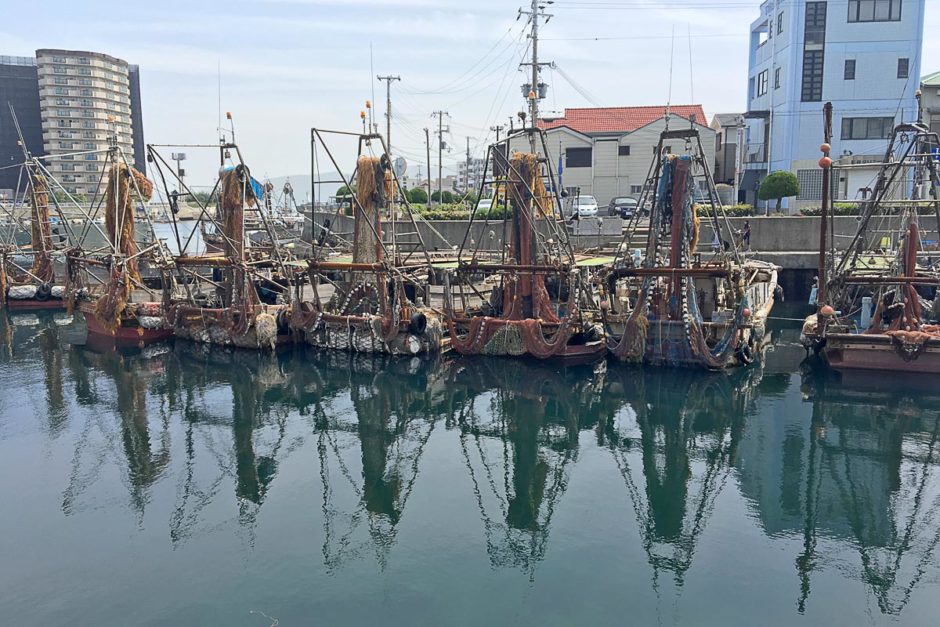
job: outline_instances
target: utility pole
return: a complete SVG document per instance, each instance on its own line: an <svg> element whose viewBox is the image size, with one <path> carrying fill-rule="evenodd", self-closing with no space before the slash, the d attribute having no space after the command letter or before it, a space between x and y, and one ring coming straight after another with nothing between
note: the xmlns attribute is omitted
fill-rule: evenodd
<svg viewBox="0 0 940 627"><path fill-rule="evenodd" d="M438 129L437 133L438 137L438 184L439 204L442 203L443 198L442 191L442 151L444 146L443 133L445 129L443 125L443 117L446 116L450 117L448 112L440 110L432 113L432 117L437 115L438 119ZM449 127L447 130L449 133Z"/></svg>
<svg viewBox="0 0 940 627"><path fill-rule="evenodd" d="M466 168L465 175L466 179L465 184L465 193L469 193L471 188L470 183L470 170L471 164L470 141L471 138L468 135L466 138Z"/></svg>
<svg viewBox="0 0 940 627"><path fill-rule="evenodd" d="M378 80L387 82L387 100L386 115L387 125L385 141L386 143L386 150L390 160L392 156L391 139L391 123L392 115L390 91L392 82L401 80L400 76L386 75L388 76L377 76Z"/></svg>
<svg viewBox="0 0 940 627"><path fill-rule="evenodd" d="M427 127L423 129L426 137L427 161L427 182L428 206L432 206L431 199L431 158L429 133L429 129Z"/></svg>
<svg viewBox="0 0 940 627"><path fill-rule="evenodd" d="M538 63L538 32L540 19L544 19L546 23L551 19L552 15L544 13L544 5L539 4L540 0L531 0L531 6L529 11L519 10L519 15L528 15L532 25L532 31L530 36L532 43L532 55L531 62L520 65L531 65L531 84L527 97L529 101L529 123L532 130L529 134L531 152L536 153L536 138L534 130L537 128L539 112L538 103L541 92L539 79L540 75L540 69L542 65L552 65L548 63Z"/></svg>
<svg viewBox="0 0 940 627"><path fill-rule="evenodd" d="M498 125L489 127L490 132L495 132L496 136L496 143L499 143L500 136L500 132L506 127L503 125Z"/></svg>

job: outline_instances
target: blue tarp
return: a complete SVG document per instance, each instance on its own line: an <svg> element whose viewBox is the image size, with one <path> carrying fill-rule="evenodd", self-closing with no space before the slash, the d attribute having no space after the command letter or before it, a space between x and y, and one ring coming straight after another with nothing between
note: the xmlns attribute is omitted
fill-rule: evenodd
<svg viewBox="0 0 940 627"><path fill-rule="evenodd" d="M250 184L252 188L253 193L256 199L261 200L264 198L264 186L258 181L254 177L250 177ZM223 173L228 172L234 170L234 166L227 166L220 171Z"/></svg>

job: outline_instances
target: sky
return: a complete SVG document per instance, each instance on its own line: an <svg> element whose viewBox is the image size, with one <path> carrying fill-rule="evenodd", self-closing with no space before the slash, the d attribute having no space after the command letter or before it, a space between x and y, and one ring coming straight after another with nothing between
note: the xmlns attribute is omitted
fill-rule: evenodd
<svg viewBox="0 0 940 627"><path fill-rule="evenodd" d="M451 148L443 158L445 172L465 158L468 136L472 155L481 157L494 136L490 126L509 123L509 117L524 107L520 85L525 79L517 65L530 43L525 36L525 17L517 20L520 0L231 0L220 2L165 0L141 3L0 0L0 55L32 56L37 48L82 49L108 53L140 66L145 140L155 144L217 143L220 110L233 113L237 143L256 177L295 175L310 172L310 128L361 131L359 112L374 98L374 121L385 131L385 83L375 80L376 74L401 76L392 86L392 151L407 158L409 176L427 172L423 128L437 128L431 112L447 110L445 139ZM670 97L675 104L701 103L709 115L746 109L748 25L758 16L760 0L557 0L546 9L554 16L540 30L540 60L554 61L558 68L543 70L543 80L551 85L542 110L563 111L565 107L661 105ZM923 73L940 70L940 43L928 34L940 31L940 0L905 0L927 2ZM210 183L217 168L217 151L187 149L190 184ZM356 152L350 141L332 144L344 170Z"/></svg>

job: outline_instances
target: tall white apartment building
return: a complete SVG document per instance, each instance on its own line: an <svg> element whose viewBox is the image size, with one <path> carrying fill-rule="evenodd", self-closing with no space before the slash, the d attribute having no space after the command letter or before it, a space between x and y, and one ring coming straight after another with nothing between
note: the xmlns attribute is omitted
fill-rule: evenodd
<svg viewBox="0 0 940 627"><path fill-rule="evenodd" d="M129 163L135 164L134 125L132 111L131 68L126 61L97 52L42 49L36 51L37 61L44 153L55 158L49 160L49 169L69 193L90 196L94 194L101 180L109 136L114 134ZM143 145L138 148L142 155Z"/></svg>

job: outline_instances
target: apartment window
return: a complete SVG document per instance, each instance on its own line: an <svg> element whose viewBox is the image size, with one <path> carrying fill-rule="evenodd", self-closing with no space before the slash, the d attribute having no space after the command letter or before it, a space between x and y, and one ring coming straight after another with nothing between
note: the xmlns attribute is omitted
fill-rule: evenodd
<svg viewBox="0 0 940 627"><path fill-rule="evenodd" d="M95 123L94 121L90 120L83 120L82 123L82 127L85 128L92 129L96 128Z"/></svg>
<svg viewBox="0 0 940 627"><path fill-rule="evenodd" d="M774 75L774 88L778 90L781 86L781 68L776 68Z"/></svg>
<svg viewBox="0 0 940 627"><path fill-rule="evenodd" d="M85 98L80 101L81 106L85 106L88 107L92 106L92 100Z"/></svg>
<svg viewBox="0 0 940 627"><path fill-rule="evenodd" d="M630 188L630 193L633 194L641 194L643 190L643 186L641 185L631 185Z"/></svg>
<svg viewBox="0 0 940 627"><path fill-rule="evenodd" d="M900 21L901 17L901 12L902 0L849 0L848 7L849 7L848 20L849 23Z"/></svg>
<svg viewBox="0 0 940 627"><path fill-rule="evenodd" d="M62 149L71 149L74 147L73 146L72 142L59 142L59 148Z"/></svg>
<svg viewBox="0 0 940 627"><path fill-rule="evenodd" d="M53 72L57 74L66 74L67 72L67 68L60 66L54 66L53 68Z"/></svg>
<svg viewBox="0 0 940 627"><path fill-rule="evenodd" d="M54 84L59 85L68 85L68 79L64 77L55 77L54 82Z"/></svg>
<svg viewBox="0 0 940 627"><path fill-rule="evenodd" d="M61 98L57 98L55 102L57 106L69 106L69 100L67 99ZM67 94L67 90L62 90L65 91Z"/></svg>
<svg viewBox="0 0 940 627"><path fill-rule="evenodd" d="M898 61L897 74L897 78L901 79L905 79L909 78L909 58L899 58Z"/></svg>
<svg viewBox="0 0 940 627"><path fill-rule="evenodd" d="M758 74L757 79L757 96L759 97L767 93L768 87L768 82L769 70L765 70Z"/></svg>
<svg viewBox="0 0 940 627"><path fill-rule="evenodd" d="M852 59L846 59L844 66L844 80L855 80L856 74L856 60Z"/></svg>
<svg viewBox="0 0 940 627"><path fill-rule="evenodd" d="M90 76L91 74L91 69L86 67L82 67L84 68L80 68L79 72L81 75Z"/></svg>
<svg viewBox="0 0 940 627"><path fill-rule="evenodd" d="M86 109L82 111L84 117L89 118L93 117L95 113L91 110Z"/></svg>
<svg viewBox="0 0 940 627"><path fill-rule="evenodd" d="M80 90L80 95L83 96L91 96L92 94L92 90L88 89L84 89Z"/></svg>
<svg viewBox="0 0 940 627"><path fill-rule="evenodd" d="M64 131L60 130L59 132L58 130L58 137L67 139L72 137L72 133L69 131Z"/></svg>
<svg viewBox="0 0 940 627"><path fill-rule="evenodd" d="M99 168L94 164L86 164L86 171L96 172Z"/></svg>
<svg viewBox="0 0 940 627"><path fill-rule="evenodd" d="M79 80L79 84L83 86L91 86L92 84L92 80L90 79L84 78L80 78Z"/></svg>
<svg viewBox="0 0 940 627"><path fill-rule="evenodd" d="M93 142L85 142L84 147L87 150L94 150L96 146L97 145Z"/></svg>
<svg viewBox="0 0 940 627"><path fill-rule="evenodd" d="M60 87L56 87L58 88L55 88L55 93L58 95L68 95L69 91L67 88Z"/></svg>
<svg viewBox="0 0 940 627"><path fill-rule="evenodd" d="M565 152L566 162L566 167L570 168L583 167L592 167L592 148L588 147L586 148L567 148Z"/></svg>
<svg viewBox="0 0 940 627"><path fill-rule="evenodd" d="M60 117L69 117L70 115L70 111L66 109L58 109L56 114Z"/></svg>
<svg viewBox="0 0 940 627"><path fill-rule="evenodd" d="M96 134L92 131L85 131L82 133L82 137L86 139L94 139Z"/></svg>
<svg viewBox="0 0 940 627"><path fill-rule="evenodd" d="M60 168L64 171L75 171L75 165L73 164L62 164Z"/></svg>
<svg viewBox="0 0 940 627"><path fill-rule="evenodd" d="M622 145L618 147L618 155L621 156L630 156L631 152L630 151L630 146L628 145Z"/></svg>
<svg viewBox="0 0 940 627"><path fill-rule="evenodd" d="M842 132L841 139L846 140L886 139L889 137L894 125L894 119L891 117L859 117L857 118L843 118L842 123Z"/></svg>
<svg viewBox="0 0 940 627"><path fill-rule="evenodd" d="M73 160L74 160L74 155L63 155L62 154L61 159L70 161Z"/></svg>
<svg viewBox="0 0 940 627"><path fill-rule="evenodd" d="M97 155L95 154L86 154L85 156L85 160L88 161L96 161L97 159Z"/></svg>
<svg viewBox="0 0 940 627"><path fill-rule="evenodd" d="M782 12L778 14L777 21L777 35L782 34L783 30L783 12Z"/></svg>
<svg viewBox="0 0 940 627"><path fill-rule="evenodd" d="M64 63L66 62L64 57L60 56L53 56L53 62L56 63Z"/></svg>
<svg viewBox="0 0 940 627"><path fill-rule="evenodd" d="M85 57L80 57L78 60L79 64L86 65L90 65L90 61L89 58Z"/></svg>
<svg viewBox="0 0 940 627"><path fill-rule="evenodd" d="M61 127L69 127L70 125L69 121L65 120L58 120L58 126Z"/></svg>
<svg viewBox="0 0 940 627"><path fill-rule="evenodd" d="M821 50L804 50L802 85L802 91L801 98L803 102L820 102L822 98L824 52Z"/></svg>
<svg viewBox="0 0 940 627"><path fill-rule="evenodd" d="M749 100L753 100L755 97L755 80L752 76L749 80L748 90L749 96Z"/></svg>

